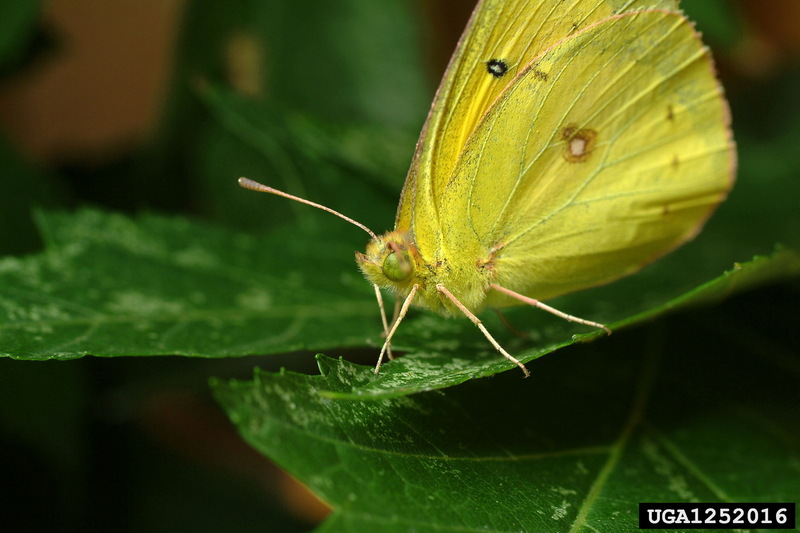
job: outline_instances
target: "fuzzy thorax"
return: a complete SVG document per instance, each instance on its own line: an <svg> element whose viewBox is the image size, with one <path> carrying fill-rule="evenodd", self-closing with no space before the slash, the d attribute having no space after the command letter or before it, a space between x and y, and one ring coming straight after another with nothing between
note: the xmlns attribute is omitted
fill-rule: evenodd
<svg viewBox="0 0 800 533"><path fill-rule="evenodd" d="M446 256L426 258L421 254L409 233L394 230L368 242L365 254L356 252L356 260L359 267L368 280L379 287L391 290L401 299L406 298L415 284L419 287L412 303L418 307L426 308L446 316L463 315L446 297L437 290L437 284L445 285L470 311L477 312L486 305L486 296L491 280L491 273L479 267L473 262L450 262Z"/></svg>

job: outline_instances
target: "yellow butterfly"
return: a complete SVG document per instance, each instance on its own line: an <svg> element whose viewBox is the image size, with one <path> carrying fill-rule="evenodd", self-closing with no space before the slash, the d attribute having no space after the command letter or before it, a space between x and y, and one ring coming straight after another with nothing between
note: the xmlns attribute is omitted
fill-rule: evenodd
<svg viewBox="0 0 800 533"><path fill-rule="evenodd" d="M372 236L364 254L357 253L356 261L376 292L387 337L376 366L376 373L397 327L411 304L448 316L465 314L506 358L528 374L526 367L498 344L475 315L484 308L531 304L573 321L610 330L598 323L576 318L544 305L541 300L609 282L634 272L695 236L733 184L736 162L728 108L708 51L690 22L679 12L676 0L483 0L477 5L434 100L403 189L393 231L378 237L364 226L327 208L243 178L239 183L245 187L288 197L330 211L363 228ZM404 303L391 324L387 321L379 288L391 289Z"/></svg>

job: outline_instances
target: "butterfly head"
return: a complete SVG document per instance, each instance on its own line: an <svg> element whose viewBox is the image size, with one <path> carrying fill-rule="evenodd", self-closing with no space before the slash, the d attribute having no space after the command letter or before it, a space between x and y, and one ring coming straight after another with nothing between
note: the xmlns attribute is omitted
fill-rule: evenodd
<svg viewBox="0 0 800 533"><path fill-rule="evenodd" d="M417 266L420 259L418 251L406 233L395 231L371 240L366 249L366 253L356 253L356 260L359 267L367 279L380 287L393 289L401 293L407 292L416 281L418 271Z"/></svg>

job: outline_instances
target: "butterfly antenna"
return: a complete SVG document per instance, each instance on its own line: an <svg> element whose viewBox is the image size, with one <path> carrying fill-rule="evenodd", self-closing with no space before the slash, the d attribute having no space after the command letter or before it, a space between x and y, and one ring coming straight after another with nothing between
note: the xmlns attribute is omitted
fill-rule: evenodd
<svg viewBox="0 0 800 533"><path fill-rule="evenodd" d="M276 195L305 204L322 210L332 214L360 228L366 232L374 239L378 238L376 234L364 225L328 207L290 194L273 188L242 176L238 181L239 185L243 188L259 192L263 192Z"/></svg>

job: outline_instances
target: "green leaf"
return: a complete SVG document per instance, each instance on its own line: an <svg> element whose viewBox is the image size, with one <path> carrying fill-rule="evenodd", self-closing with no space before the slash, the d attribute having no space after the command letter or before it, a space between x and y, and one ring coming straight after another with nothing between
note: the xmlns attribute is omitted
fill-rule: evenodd
<svg viewBox="0 0 800 533"><path fill-rule="evenodd" d="M39 219L48 247L42 255L23 258L7 258L0 262L0 354L21 359L66 359L90 355L178 355L221 357L288 352L305 349L335 353L345 347L370 347L369 359L373 361L380 345L378 312L370 289L351 262L352 250L347 244L309 232L276 232L262 239L183 220L142 214L137 220L87 209L74 215L41 213ZM737 267L719 279L687 292L682 286L703 273L692 268L677 277L675 268L688 262L679 253L646 272L610 286L579 293L560 299L564 309L601 320L618 330L680 308L721 299L740 290L799 274L800 258L788 249ZM404 322L395 349L409 353L389 364L375 377L367 367L362 368L364 387L335 394L390 396L449 386L512 369L468 320L448 320L420 311ZM530 339L511 338L496 319L487 315L487 326L500 334L503 344L525 363L570 344L600 337L601 333L528 308L509 313L512 322L526 324Z"/></svg>
<svg viewBox="0 0 800 533"><path fill-rule="evenodd" d="M487 377L513 367L487 344L480 334L473 335L468 342L463 340L459 343L446 340L451 333L438 327L432 321L421 319L412 324L412 334L426 341L424 346L382 368L380 374L371 376L369 367L360 367L361 379L353 389L334 388L324 393L331 397L359 399L391 397L456 385L478 377ZM681 295L646 308L640 312L628 315L626 311L638 308L639 303L626 310L624 299L611 293L611 288L605 288L604 305L625 318L605 322L615 332L682 309L719 302L728 297L756 286L800 275L800 255L790 250L779 250L769 257L758 257L749 262L735 265L733 269L719 277ZM553 323L549 328L537 331L540 337L536 346L515 353L521 362L527 363L562 348L604 336L603 332L576 333L579 327L561 320L548 317ZM634 294L635 286L643 279L652 283L653 279L634 277L628 283L627 290L620 291L624 295Z"/></svg>
<svg viewBox="0 0 800 533"><path fill-rule="evenodd" d="M348 229L347 224L331 224L331 218L309 216L309 208L300 204L254 194L244 194L234 181L240 176L249 177L304 198L331 198L330 206L344 213L358 213L357 209L369 206L373 208L359 214L359 220L368 226L380 227L389 223L395 208L400 179L406 171L417 133L366 124L329 123L298 113L277 112L269 103L252 100L215 86L209 86L197 92L213 117L214 125L206 131L198 155L197 165L200 182L207 188L216 217L238 227L274 229L290 217L294 219L292 230L325 228L327 238Z"/></svg>
<svg viewBox="0 0 800 533"><path fill-rule="evenodd" d="M369 289L347 261L353 252L326 240L318 240L311 246L288 235L276 234L267 240L233 233L180 219L143 215L136 220L88 209L73 215L51 213L38 215L49 247L42 255L23 258L6 258L0 261L1 354L22 359L66 359L89 355L188 355L212 357L291 351L314 345L319 348L363 343L364 335L353 336L352 331L368 331L376 320ZM326 258L328 270L318 276L301 274L317 271L321 256ZM339 327L349 323L350 335ZM360 289L365 297L353 297Z"/></svg>
<svg viewBox="0 0 800 533"><path fill-rule="evenodd" d="M721 327L707 321L705 313L696 313L616 336L605 342L573 347L538 364L528 380L513 372L449 389L384 400L331 399L329 392L357 389L364 385L364 373L352 364L320 357L321 376L257 372L253 381L212 381L216 396L246 441L307 485L334 508L320 531L525 531L624 532L637 530L638 502L793 501L800 499L800 445L797 359L782 359L776 350L765 350L757 341L761 320L747 319L752 298L721 318ZM777 345L792 342L787 331ZM714 332L702 340L701 330Z"/></svg>

